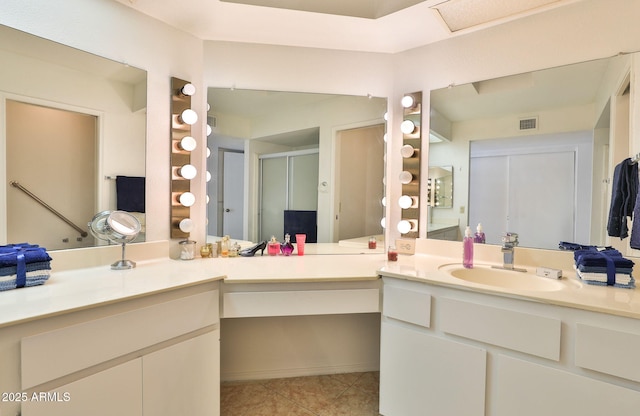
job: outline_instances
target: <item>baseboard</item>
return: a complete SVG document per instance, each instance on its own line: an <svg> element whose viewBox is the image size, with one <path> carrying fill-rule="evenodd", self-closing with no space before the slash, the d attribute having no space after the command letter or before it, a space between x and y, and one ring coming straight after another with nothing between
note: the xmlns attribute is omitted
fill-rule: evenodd
<svg viewBox="0 0 640 416"><path fill-rule="evenodd" d="M261 380L280 378L302 377L307 376L365 372L379 371L380 367L379 362L340 366L300 368L278 369L260 371L221 373L221 381L238 381Z"/></svg>

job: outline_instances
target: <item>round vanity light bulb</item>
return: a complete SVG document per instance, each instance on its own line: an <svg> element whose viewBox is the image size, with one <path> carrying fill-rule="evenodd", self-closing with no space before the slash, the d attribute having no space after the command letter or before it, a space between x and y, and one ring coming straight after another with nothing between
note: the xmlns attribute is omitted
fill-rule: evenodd
<svg viewBox="0 0 640 416"><path fill-rule="evenodd" d="M207 112L211 110L211 106L208 102L207 105Z"/></svg>
<svg viewBox="0 0 640 416"><path fill-rule="evenodd" d="M383 217L380 222L381 227L384 229L386 228L386 219L387 218Z"/></svg>
<svg viewBox="0 0 640 416"><path fill-rule="evenodd" d="M409 95L405 95L401 100L401 105L405 108L410 108L414 106L414 104L415 100L414 100L413 96Z"/></svg>
<svg viewBox="0 0 640 416"><path fill-rule="evenodd" d="M416 131L416 127L413 121L411 120L404 120L401 124L400 128L403 134L411 134L415 132Z"/></svg>
<svg viewBox="0 0 640 416"><path fill-rule="evenodd" d="M182 95L187 96L192 96L195 94L196 90L196 89L194 85L190 83L187 83L182 87L180 91Z"/></svg>
<svg viewBox="0 0 640 416"><path fill-rule="evenodd" d="M206 197L206 204L209 204L210 198L208 194Z"/></svg>
<svg viewBox="0 0 640 416"><path fill-rule="evenodd" d="M180 121L184 123L185 124L192 125L196 123L198 119L197 113L193 110L189 109L185 109L181 114L179 117Z"/></svg>
<svg viewBox="0 0 640 416"><path fill-rule="evenodd" d="M189 136L185 136L180 140L179 147L183 150L188 151L194 151L197 145L196 141L193 137Z"/></svg>
<svg viewBox="0 0 640 416"><path fill-rule="evenodd" d="M409 158L413 156L415 152L415 150L412 145L406 144L401 147L401 154L403 158Z"/></svg>
<svg viewBox="0 0 640 416"><path fill-rule="evenodd" d="M210 181L212 178L212 176L210 172L208 170L206 173L206 182L210 182Z"/></svg>
<svg viewBox="0 0 640 416"><path fill-rule="evenodd" d="M194 226L193 221L189 218L183 218L179 223L179 228L182 232L189 233L194 230Z"/></svg>
<svg viewBox="0 0 640 416"><path fill-rule="evenodd" d="M388 134L385 132L383 136L383 139L384 143L387 143L388 139Z"/></svg>
<svg viewBox="0 0 640 416"><path fill-rule="evenodd" d="M398 205L400 205L400 208L405 209L414 208L416 204L417 200L417 198L409 196L410 195L402 195L398 200Z"/></svg>
<svg viewBox="0 0 640 416"><path fill-rule="evenodd" d="M402 220L398 223L397 227L398 231L402 234L405 234L411 231L416 231L417 229L417 221L415 220Z"/></svg>
<svg viewBox="0 0 640 416"><path fill-rule="evenodd" d="M194 205L196 199L194 194L190 192L183 192L179 197L179 201L182 205L186 207L190 207Z"/></svg>
<svg viewBox="0 0 640 416"><path fill-rule="evenodd" d="M209 158L211 155L211 151L207 146L207 150L206 152L207 156L205 157Z"/></svg>
<svg viewBox="0 0 640 416"><path fill-rule="evenodd" d="M383 207L386 207L386 196L382 198L381 202Z"/></svg>
<svg viewBox="0 0 640 416"><path fill-rule="evenodd" d="M180 176L181 176L185 179L191 180L191 179L195 178L196 174L197 174L197 170L194 166L190 164L186 164L179 168L178 172Z"/></svg>
<svg viewBox="0 0 640 416"><path fill-rule="evenodd" d="M212 133L212 129L210 125L208 124L207 123L206 130L206 135L207 137L211 135Z"/></svg>
<svg viewBox="0 0 640 416"><path fill-rule="evenodd" d="M388 112L385 112L383 116L383 119L386 121L388 121Z"/></svg>
<svg viewBox="0 0 640 416"><path fill-rule="evenodd" d="M401 183L402 184L407 184L411 183L413 179L413 175L408 171L402 171L399 175L399 180Z"/></svg>

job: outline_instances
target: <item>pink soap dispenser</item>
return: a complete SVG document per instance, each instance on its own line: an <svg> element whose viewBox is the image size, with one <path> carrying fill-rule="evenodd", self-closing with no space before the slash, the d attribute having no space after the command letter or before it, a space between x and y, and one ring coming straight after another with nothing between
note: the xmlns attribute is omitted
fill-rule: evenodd
<svg viewBox="0 0 640 416"><path fill-rule="evenodd" d="M465 236L463 239L463 266L466 268L473 268L473 247L474 243L473 236L472 232L469 226L467 226L465 232Z"/></svg>

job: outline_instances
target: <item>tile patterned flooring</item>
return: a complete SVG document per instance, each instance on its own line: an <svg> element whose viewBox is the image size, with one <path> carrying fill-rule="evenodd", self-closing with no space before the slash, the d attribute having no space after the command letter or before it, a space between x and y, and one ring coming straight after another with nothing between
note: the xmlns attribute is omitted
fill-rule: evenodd
<svg viewBox="0 0 640 416"><path fill-rule="evenodd" d="M286 378L243 382L221 382L221 416L378 416L378 402L379 372L365 372L303 377Z"/></svg>

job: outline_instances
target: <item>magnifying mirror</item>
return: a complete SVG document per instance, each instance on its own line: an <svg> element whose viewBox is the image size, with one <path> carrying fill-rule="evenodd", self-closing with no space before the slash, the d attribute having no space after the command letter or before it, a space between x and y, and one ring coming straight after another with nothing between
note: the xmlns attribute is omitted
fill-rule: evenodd
<svg viewBox="0 0 640 416"><path fill-rule="evenodd" d="M136 266L135 262L125 259L125 249L126 243L133 241L141 230L141 225L137 218L128 212L122 211L102 211L94 216L88 224L89 230L93 236L101 240L113 242L122 246L122 258L111 265L111 270L122 270L134 268Z"/></svg>

